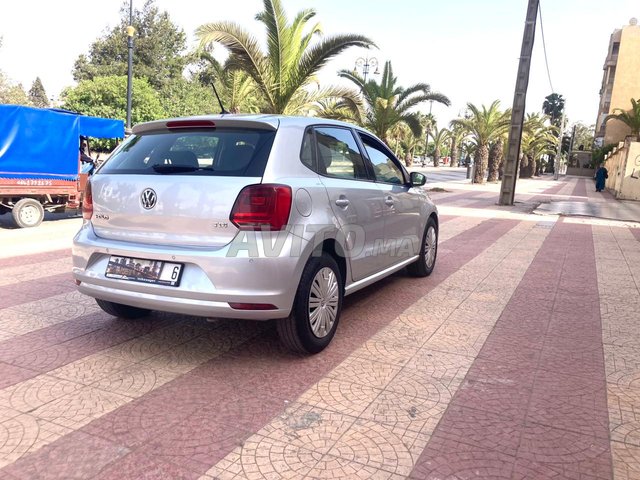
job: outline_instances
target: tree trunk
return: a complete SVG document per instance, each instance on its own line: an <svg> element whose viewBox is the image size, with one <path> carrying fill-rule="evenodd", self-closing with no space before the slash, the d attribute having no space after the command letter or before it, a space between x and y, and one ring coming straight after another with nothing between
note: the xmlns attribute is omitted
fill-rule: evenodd
<svg viewBox="0 0 640 480"><path fill-rule="evenodd" d="M531 156L527 154L523 156L520 168L520 178L531 178L535 170L535 162Z"/></svg>
<svg viewBox="0 0 640 480"><path fill-rule="evenodd" d="M474 183L478 183L482 184L485 183L485 175L487 168L488 162L489 150L487 145L482 145L478 147L475 156L475 166Z"/></svg>
<svg viewBox="0 0 640 480"><path fill-rule="evenodd" d="M441 154L439 147L437 147L434 151L434 167L439 167L440 162L440 158Z"/></svg>
<svg viewBox="0 0 640 480"><path fill-rule="evenodd" d="M539 159L535 161L535 169L534 176L540 176L542 172L542 161Z"/></svg>
<svg viewBox="0 0 640 480"><path fill-rule="evenodd" d="M492 146L489 153L488 166L488 182L496 182L498 179L498 169L503 157L503 148L502 139L498 139Z"/></svg>
<svg viewBox="0 0 640 480"><path fill-rule="evenodd" d="M551 154L548 158L548 162L546 170L546 173L554 173L555 154Z"/></svg>
<svg viewBox="0 0 640 480"><path fill-rule="evenodd" d="M451 147L451 156L450 167L458 167L459 165L459 156L458 147L455 136L452 138Z"/></svg>
<svg viewBox="0 0 640 480"><path fill-rule="evenodd" d="M410 151L407 151L405 155L405 164L407 167L411 167L412 165L412 155Z"/></svg>

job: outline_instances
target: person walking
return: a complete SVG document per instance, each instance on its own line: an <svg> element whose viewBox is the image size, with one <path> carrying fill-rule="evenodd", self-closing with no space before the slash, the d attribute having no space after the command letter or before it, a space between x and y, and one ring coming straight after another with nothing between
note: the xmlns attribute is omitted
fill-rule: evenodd
<svg viewBox="0 0 640 480"><path fill-rule="evenodd" d="M608 177L608 172L606 168L602 165L600 165L596 172L595 176L596 182L596 192L601 192L604 190L605 186L605 181Z"/></svg>

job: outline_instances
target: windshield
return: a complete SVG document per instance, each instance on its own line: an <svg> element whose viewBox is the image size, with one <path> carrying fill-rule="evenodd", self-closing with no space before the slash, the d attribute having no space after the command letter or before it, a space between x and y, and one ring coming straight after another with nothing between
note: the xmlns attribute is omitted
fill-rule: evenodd
<svg viewBox="0 0 640 480"><path fill-rule="evenodd" d="M275 135L274 131L254 129L217 129L184 130L173 132L148 133L130 138L120 149L115 152L100 170L100 174L139 174L158 175L166 174L259 177L263 174Z"/></svg>

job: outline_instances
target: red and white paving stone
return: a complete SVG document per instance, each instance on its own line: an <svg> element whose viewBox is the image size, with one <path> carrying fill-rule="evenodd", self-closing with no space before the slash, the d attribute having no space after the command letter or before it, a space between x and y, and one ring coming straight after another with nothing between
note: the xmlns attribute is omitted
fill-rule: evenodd
<svg viewBox="0 0 640 480"><path fill-rule="evenodd" d="M617 203L609 194L594 194L591 179L568 178L558 183L547 179L519 182L518 204L512 208L495 206L497 186L444 185L447 191L433 194L442 215L438 264L431 278L416 280L399 273L347 299L337 334L330 348L313 357L296 356L281 350L272 324L202 319L159 313L139 321L116 320L101 312L92 300L76 293L71 277L69 240L80 219L45 223L42 231L30 237L27 230L1 230L0 279L0 479L274 479L279 478L430 479L505 478L640 479L640 224L585 218L531 215L536 201L600 202L613 209Z"/></svg>

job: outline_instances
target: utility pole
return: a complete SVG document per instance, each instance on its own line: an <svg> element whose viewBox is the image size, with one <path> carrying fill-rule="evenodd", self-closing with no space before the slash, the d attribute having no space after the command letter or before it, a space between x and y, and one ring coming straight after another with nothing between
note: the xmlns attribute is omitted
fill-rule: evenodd
<svg viewBox="0 0 640 480"><path fill-rule="evenodd" d="M499 200L499 205L513 205L517 178L521 143L526 103L526 96L528 87L532 53L535 37L536 23L539 6L539 0L529 0L528 5L524 32L513 103L510 131Z"/></svg>
<svg viewBox="0 0 640 480"><path fill-rule="evenodd" d="M565 105L565 109L563 109L563 113L562 117L560 130L559 135L557 154L555 158L554 167L554 180L558 181L559 177L559 172L561 157L562 146L563 134L565 127L565 123L566 117L565 113L566 109L566 102Z"/></svg>
<svg viewBox="0 0 640 480"><path fill-rule="evenodd" d="M132 26L133 20L133 0L130 0L129 19L129 24L126 29L128 45L128 61L127 84L127 97L126 120L126 125L127 133L131 134L131 121L132 99L132 87L133 53L133 38L135 31L134 27Z"/></svg>

